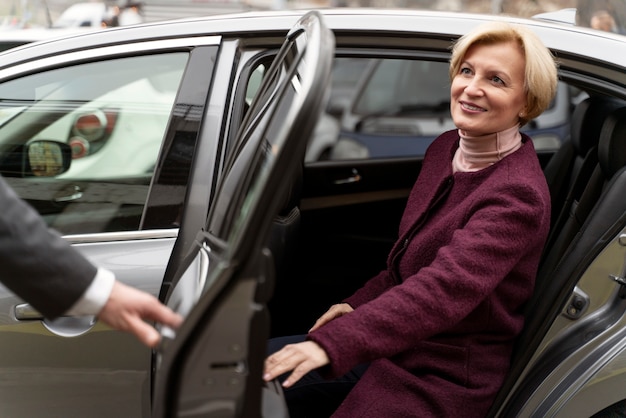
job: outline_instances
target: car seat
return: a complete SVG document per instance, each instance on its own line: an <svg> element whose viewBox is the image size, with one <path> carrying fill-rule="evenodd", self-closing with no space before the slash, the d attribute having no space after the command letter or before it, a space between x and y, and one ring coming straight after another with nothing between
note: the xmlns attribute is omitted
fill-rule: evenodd
<svg viewBox="0 0 626 418"><path fill-rule="evenodd" d="M587 98L576 105L571 118L570 139L566 140L556 152L545 167L544 172L550 191L552 206L551 224L553 230L558 230L567 207L571 204L573 199L577 199L583 187L597 163L597 147L602 126L609 113L617 108L626 106L625 102L604 97L595 96Z"/></svg>
<svg viewBox="0 0 626 418"><path fill-rule="evenodd" d="M603 170L598 163L598 148L601 134L605 136L602 142L605 149L611 145L611 133L615 128L605 124L610 115L614 120L616 109L625 108L626 103L620 100L600 97L591 97L582 102L574 113L574 125L576 129L572 131L572 140L573 148L579 152L572 159L568 186L562 185L565 199L552 203L554 212L554 206L561 206L557 218L553 221L550 233L546 243L541 263L542 268L549 270L554 268L565 251L574 235L578 232L600 194L604 184L614 171ZM619 146L612 151L619 154ZM614 135L619 136L619 132L613 132ZM586 156L581 157L584 151Z"/></svg>
<svg viewBox="0 0 626 418"><path fill-rule="evenodd" d="M557 241L562 244L549 249L547 257L553 257L553 261L540 266L533 295L527 304L525 326L516 343L509 373L487 416L508 416L507 405L503 406L512 391L511 400L518 396L523 396L534 388L516 387L517 382L554 320L571 301L572 292L578 281L589 265L603 249L609 240L626 225L626 200L623 195L626 188L626 108L619 108L608 115L601 131L598 148L598 161L591 179L582 192L579 203L571 206L572 216L563 230L555 230Z"/></svg>

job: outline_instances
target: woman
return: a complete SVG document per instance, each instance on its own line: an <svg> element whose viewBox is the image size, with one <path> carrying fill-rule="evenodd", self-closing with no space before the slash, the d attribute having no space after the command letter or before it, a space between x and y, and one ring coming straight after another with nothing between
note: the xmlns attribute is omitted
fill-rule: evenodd
<svg viewBox="0 0 626 418"><path fill-rule="evenodd" d="M549 227L551 197L531 140L518 129L541 113L549 104L555 93L557 81L556 63L550 53L533 33L522 27L496 22L481 26L461 38L453 47L450 69L451 85L451 114L457 129L440 135L428 149L418 179L410 195L399 227L399 238L388 256L387 269L368 281L364 287L320 317L303 342L287 345L267 358L264 378L268 381L286 373L283 383L292 416L300 416L299 407L308 412L338 397L341 404L332 417L485 416L508 370L513 344L523 325L523 306L532 293L536 271ZM340 379L326 382L320 376Z"/></svg>

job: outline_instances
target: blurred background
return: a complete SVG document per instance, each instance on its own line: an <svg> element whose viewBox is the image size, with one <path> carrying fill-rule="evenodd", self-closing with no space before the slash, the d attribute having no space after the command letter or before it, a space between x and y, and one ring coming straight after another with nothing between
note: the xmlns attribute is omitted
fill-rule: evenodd
<svg viewBox="0 0 626 418"><path fill-rule="evenodd" d="M551 12L570 8L568 16L580 26L604 25L605 30L621 31L626 25L626 0L140 0L102 0L98 1L60 0L2 0L0 6L0 30L19 29L37 27L57 27L80 26L103 27L125 25L166 19L251 10L278 9L295 9L337 7L387 7L503 14L528 17L541 13Z"/></svg>

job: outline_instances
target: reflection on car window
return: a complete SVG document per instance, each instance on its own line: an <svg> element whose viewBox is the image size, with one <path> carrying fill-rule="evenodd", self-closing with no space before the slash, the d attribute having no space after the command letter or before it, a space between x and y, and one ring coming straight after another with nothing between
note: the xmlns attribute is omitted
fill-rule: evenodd
<svg viewBox="0 0 626 418"><path fill-rule="evenodd" d="M258 204L271 171L287 140L289 124L294 122L294 110L301 106L299 99L304 96L303 73L312 78L309 62L305 59L307 38L300 32L285 43L271 65L264 73L263 82L255 96L241 126L236 145L231 152L224 169L224 178L221 185L221 190L211 212L208 230L214 236L231 243L243 239L243 232L250 221L250 215Z"/></svg>
<svg viewBox="0 0 626 418"><path fill-rule="evenodd" d="M51 140L71 146L72 161L68 172L54 176L31 178L19 176L7 178L19 194L39 211L51 226L66 234L105 232L138 229L154 168L175 97L188 57L185 52L102 61L47 71L19 78L0 85L0 170L6 157L23 145L36 140Z"/></svg>
<svg viewBox="0 0 626 418"><path fill-rule="evenodd" d="M377 60L371 69L355 102L352 111L358 115L381 114L400 114L404 112L423 111L439 111L443 106L444 112L449 110L449 91L450 85L446 63L423 61L415 61L388 59L386 60Z"/></svg>
<svg viewBox="0 0 626 418"><path fill-rule="evenodd" d="M264 84L254 95L251 106L243 122L239 138L238 147L232 154L231 162L226 169L235 181L241 176L248 177L247 185L240 190L237 197L216 202L216 213L223 213L227 221L221 222L218 229L212 229L211 232L223 239L237 235L247 220L247 216L254 203L259 197L258 190L263 184L276 156L283 144L284 137L278 134L283 124L271 123L273 116L286 121L286 113L290 110L291 100L274 100L278 96L292 98L299 89L297 78L293 78L291 83L286 83L285 79L290 76L291 66L299 64L294 59L297 42L292 42L282 51L286 57L282 61L280 55L268 70L264 72ZM225 188L231 187L227 178ZM243 175L240 171L246 171L248 175ZM221 218L218 214L214 218Z"/></svg>
<svg viewBox="0 0 626 418"><path fill-rule="evenodd" d="M439 61L411 59L359 57L339 57L334 60L329 106L318 122L307 149L306 161L366 159L421 157L434 139L443 132L455 128L450 115L450 83L447 62ZM544 113L523 127L522 131L530 135L538 151L555 151L569 135L569 127L572 105L577 99L568 85L561 82L554 100Z"/></svg>
<svg viewBox="0 0 626 418"><path fill-rule="evenodd" d="M266 70L266 66L262 63L253 70L247 85L245 102L249 106L252 102L257 93Z"/></svg>

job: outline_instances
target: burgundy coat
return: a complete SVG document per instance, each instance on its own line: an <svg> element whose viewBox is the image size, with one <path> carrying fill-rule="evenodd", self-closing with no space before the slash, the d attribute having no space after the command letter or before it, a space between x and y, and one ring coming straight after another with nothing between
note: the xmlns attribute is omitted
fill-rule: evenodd
<svg viewBox="0 0 626 418"><path fill-rule="evenodd" d="M459 141L457 131L450 131L441 135L428 149L421 171L408 200L399 228L399 238L388 256L387 269L368 281L363 287L346 300L355 310L310 333L308 337L323 347L331 362L320 371L330 377L341 376L359 363L371 362L371 366L332 417L409 417L485 416L508 370L513 343L523 326L522 307L531 295L541 253L549 230L551 197L531 139L524 135L522 147L495 164L477 172L452 173L451 161Z"/></svg>

